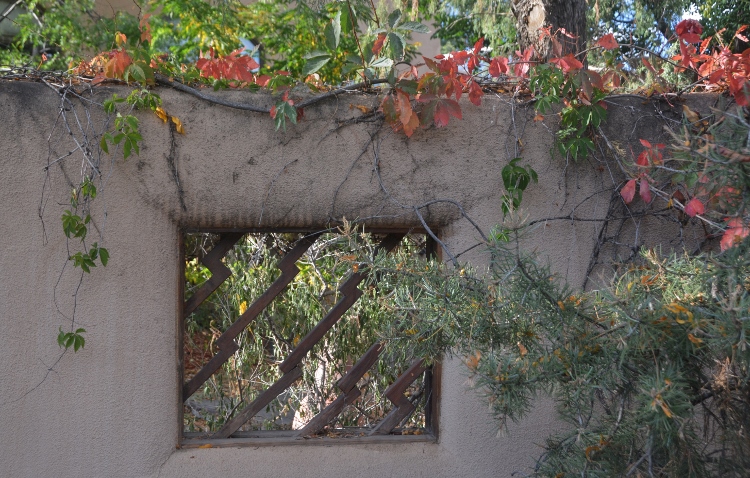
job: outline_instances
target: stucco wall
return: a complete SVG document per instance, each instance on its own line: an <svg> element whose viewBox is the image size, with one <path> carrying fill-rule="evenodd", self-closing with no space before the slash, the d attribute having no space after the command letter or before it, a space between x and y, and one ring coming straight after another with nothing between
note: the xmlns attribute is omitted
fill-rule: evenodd
<svg viewBox="0 0 750 478"><path fill-rule="evenodd" d="M455 201L485 232L500 221L501 167L519 154L539 172L540 184L530 186L522 207L531 220L573 215L580 218L604 217L613 189L623 174L614 165L593 159L576 164L550 158L555 121L533 122L534 111L513 110L506 98L487 98L480 108L464 104L464 119L441 129L420 130L410 140L369 123L337 124L337 120L361 116L351 105L375 105L375 96L345 96L306 110L303 123L275 133L270 117L214 106L169 90L160 91L167 111L183 120L187 134L177 136L175 161L184 195L184 209L166 158L170 147L169 128L150 112L140 115L144 140L140 156L104 163L106 182L95 202L94 219L111 254L110 264L84 277L75 305L72 299L81 274L69 266L60 221L70 189L66 176L74 179L82 157L78 153L44 171L46 163L73 148L69 135L56 124L59 101L57 94L41 84L0 82L0 231L0 431L0 477L411 476L415 477L504 476L530 467L554 421L551 404L543 400L531 416L499 436L485 404L467 386L466 371L458 361L448 361L443 368L439 443L433 444L268 447L258 448L178 449L177 321L179 277L178 238L182 227L324 227L339 218L364 219L372 225L408 227L420 225L413 208L437 199ZM574 285L582 283L600 223L554 220L538 224L524 244ZM659 139L661 106L623 97L609 107L612 121L603 134L623 148L639 137ZM452 203L443 202L421 209L430 225L439 227L444 241L456 255L481 242L479 234ZM59 327L67 328L74 304L77 324L87 329L85 349L61 356L55 340ZM486 257L479 246L459 257L481 266ZM241 92L218 93L239 100L269 101ZM92 124L100 128L101 115L92 107ZM113 91L102 87L95 97L100 101ZM374 170L377 165L382 176L382 187Z"/></svg>

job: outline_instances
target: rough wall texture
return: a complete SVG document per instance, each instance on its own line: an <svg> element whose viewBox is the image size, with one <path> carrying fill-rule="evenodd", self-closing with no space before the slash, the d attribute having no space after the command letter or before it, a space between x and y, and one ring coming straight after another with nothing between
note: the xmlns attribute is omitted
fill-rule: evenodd
<svg viewBox="0 0 750 478"><path fill-rule="evenodd" d="M95 202L94 221L112 255L108 268L96 267L82 282L75 303L72 297L82 275L69 266L60 217L82 158L78 152L44 172L48 162L75 148L58 118L59 95L39 83L1 83L0 88L0 205L0 226L4 241L0 256L0 475L10 477L404 476L425 477L485 476L502 477L531 466L546 433L555 426L551 405L542 400L530 417L499 436L485 404L466 386L465 368L457 361L449 361L443 369L439 442L435 444L270 447L178 450L177 322L179 277L178 240L182 228L215 227L324 227L343 217L387 227L420 227L415 208L437 229L452 253L481 266L485 259L479 234L456 205L485 232L500 221L501 168L512 158L520 155L539 172L540 183L529 188L522 205L530 220L568 216L566 220L541 221L524 244L574 285L581 285L602 223L569 218L603 218L622 173L616 165L592 159L575 165L549 155L554 140L548 124L531 121L535 113L511 107L506 98L486 99L481 109L465 104L463 121L453 121L448 127L417 132L411 140L371 123L336 123L362 115L353 105L374 105L375 97L345 96L305 111L305 121L285 132L274 132L271 118L210 105L171 91L160 91L167 111L183 120L187 133L176 137L173 158L179 178L179 189L169 164L170 130L151 113L140 115L144 141L140 156L104 163L105 184ZM610 123L602 132L615 146L626 149L639 137L659 140L661 105L623 98L610 105ZM59 326L68 328L74 306L77 324L88 329L86 348L60 356L55 340ZM92 125L101 130L102 115L92 106ZM253 100L251 94L225 92L236 100ZM94 96L99 102L113 91L103 88ZM79 109L81 126L88 128L83 107ZM640 245L656 240L638 236L633 240ZM633 217L633 234L641 234L640 224Z"/></svg>

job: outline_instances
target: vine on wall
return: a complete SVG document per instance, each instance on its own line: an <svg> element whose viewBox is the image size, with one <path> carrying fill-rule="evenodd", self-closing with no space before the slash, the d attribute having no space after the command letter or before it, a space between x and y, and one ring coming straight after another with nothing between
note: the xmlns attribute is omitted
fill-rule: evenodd
<svg viewBox="0 0 750 478"><path fill-rule="evenodd" d="M476 106L488 92L511 92L514 106L534 104L539 122L558 117L557 150L564 159L577 161L607 150L626 177L612 197L627 206L639 201L652 208L658 200L671 213L702 221L708 239L718 239L722 254L664 258L645 250L638 265L629 266L609 292L577 293L559 284L550 271L516 249L525 225L497 227L485 243L492 259L489 279L483 279L461 264L442 242L453 269L435 263L425 267L381 257L371 264L383 276L377 286L391 292L381 305L395 314L383 333L394 347L408 347L415 355L436 359L445 353L460 352L500 420L522 418L536 393L553 393L571 429L551 438L535 472L548 477L569 473L599 475L729 476L747 468L748 442L745 436L750 360L747 350L748 270L748 200L750 51L734 54L716 37L701 39L702 27L691 19L676 26L679 55L663 59L647 52L641 61L651 83L640 91L675 103L683 92L697 88L728 93L726 107L704 117L684 106L684 118L669 144L641 137L642 150L629 159L609 143L600 126L607 120L607 101L621 94L629 73L617 62L619 45L612 34L605 35L580 55L562 54L557 32L548 30L554 54L549 62L539 63L532 48L509 57L490 57L481 39L470 49L410 62L407 33L423 29L396 10L365 39L351 29L359 51L346 65L360 82L338 88L327 88L315 74L335 59L344 26L344 10L333 12L325 32L327 50L310 51L301 81L282 71L261 75L253 71L258 63L240 50L218 55L212 48L191 64L178 64L150 52L151 32L147 15L139 23L140 38L133 42L120 32L115 36L115 48L83 63L57 81L40 72L10 72L42 80L60 95L63 106L71 106L70 94L87 101L72 87L73 82L86 88L113 81L135 86L128 98L112 97L102 105L110 119L103 129L83 129L75 151L50 161L48 167L80 150L83 155L81 174L62 219L71 264L84 275L109 259L100 227L98 241L88 244L94 226L89 205L103 191L102 154L139 155L141 137L134 109L149 108L178 133L186 133L179 119L167 113L152 86L167 85L211 102L271 115L278 130L304 119L304 108L345 91L378 87L382 98L378 111L366 111L364 117L378 117L409 138L427 127L444 127L464 114L459 101L464 94ZM538 178L533 168L521 166L518 153L503 170L503 213L507 215L520 208L525 189ZM273 108L222 100L200 87L267 89L277 98ZM84 347L84 332L72 316L70 331L60 330L57 343L66 350ZM669 89L664 68L691 80L687 87ZM602 69L587 68L587 55L599 55ZM72 131L68 110L60 108L64 126ZM301 85L317 93L305 100L298 92ZM734 35L745 41L743 26Z"/></svg>

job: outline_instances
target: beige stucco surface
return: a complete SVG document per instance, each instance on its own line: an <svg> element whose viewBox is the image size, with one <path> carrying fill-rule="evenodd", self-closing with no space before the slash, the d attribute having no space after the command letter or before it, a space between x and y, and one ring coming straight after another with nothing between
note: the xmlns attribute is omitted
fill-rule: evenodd
<svg viewBox="0 0 750 478"><path fill-rule="evenodd" d="M103 158L104 178L92 215L112 258L106 268L98 267L82 279L75 303L73 297L82 274L69 265L60 218L83 157L78 152L52 166L48 177L43 167L74 147L66 130L56 123L60 98L51 89L36 83L0 82L0 227L3 243L0 252L0 477L203 477L234 476L269 477L323 476L506 477L532 466L547 433L555 426L551 404L543 400L529 418L499 435L483 401L468 387L466 370L459 361L448 361L443 369L439 442L425 444L178 449L177 319L179 278L178 241L181 228L216 227L325 227L344 217L380 226L403 227L420 226L413 209L435 200L453 200L486 232L500 221L501 167L520 154L538 171L540 182L525 194L523 208L530 220L566 216L603 218L622 171L593 159L576 164L550 157L555 119L535 123L533 111L512 111L507 98L486 98L481 107L464 104L464 119L441 129L418 131L410 140L372 123L336 123L363 114L351 105L373 106L374 96L343 96L306 110L304 122L277 133L269 116L228 109L168 90L160 90L167 111L183 120L187 134L176 136L175 162L184 196L184 209L167 158L170 147L169 128L150 112L139 114L144 140L140 155L126 161ZM524 243L575 285L581 285L598 232L599 223L552 220L537 224ZM640 136L658 140L662 129L654 119L665 105L648 105L625 97L609 107L613 123L602 132L623 148ZM419 209L455 255L482 242L478 232L450 201ZM55 340L60 326L68 330L74 305L77 325L87 329L85 349L61 355ZM458 257L481 266L486 259L481 245ZM243 92L218 93L239 101L269 101ZM92 126L101 131L101 113L92 105ZM113 91L103 87L94 98L99 102ZM88 128L84 108L77 111L83 128Z"/></svg>

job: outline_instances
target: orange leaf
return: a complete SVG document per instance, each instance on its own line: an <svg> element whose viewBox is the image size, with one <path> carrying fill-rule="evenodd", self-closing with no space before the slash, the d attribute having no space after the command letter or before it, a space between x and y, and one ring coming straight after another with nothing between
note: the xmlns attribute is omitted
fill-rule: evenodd
<svg viewBox="0 0 750 478"><path fill-rule="evenodd" d="M105 75L109 78L122 78L126 69L133 62L126 51L122 50L118 50L110 53L110 59L105 66Z"/></svg>
<svg viewBox="0 0 750 478"><path fill-rule="evenodd" d="M703 342L702 339L696 337L692 334L688 334L688 338L692 343L697 345Z"/></svg>
<svg viewBox="0 0 750 478"><path fill-rule="evenodd" d="M378 55L382 49L385 41L386 39L386 33L379 33L377 39L374 44L372 48L372 53L376 55Z"/></svg>
<svg viewBox="0 0 750 478"><path fill-rule="evenodd" d="M613 50L619 46L613 34L609 33L610 34L605 35L598 40L596 44L608 50Z"/></svg>

